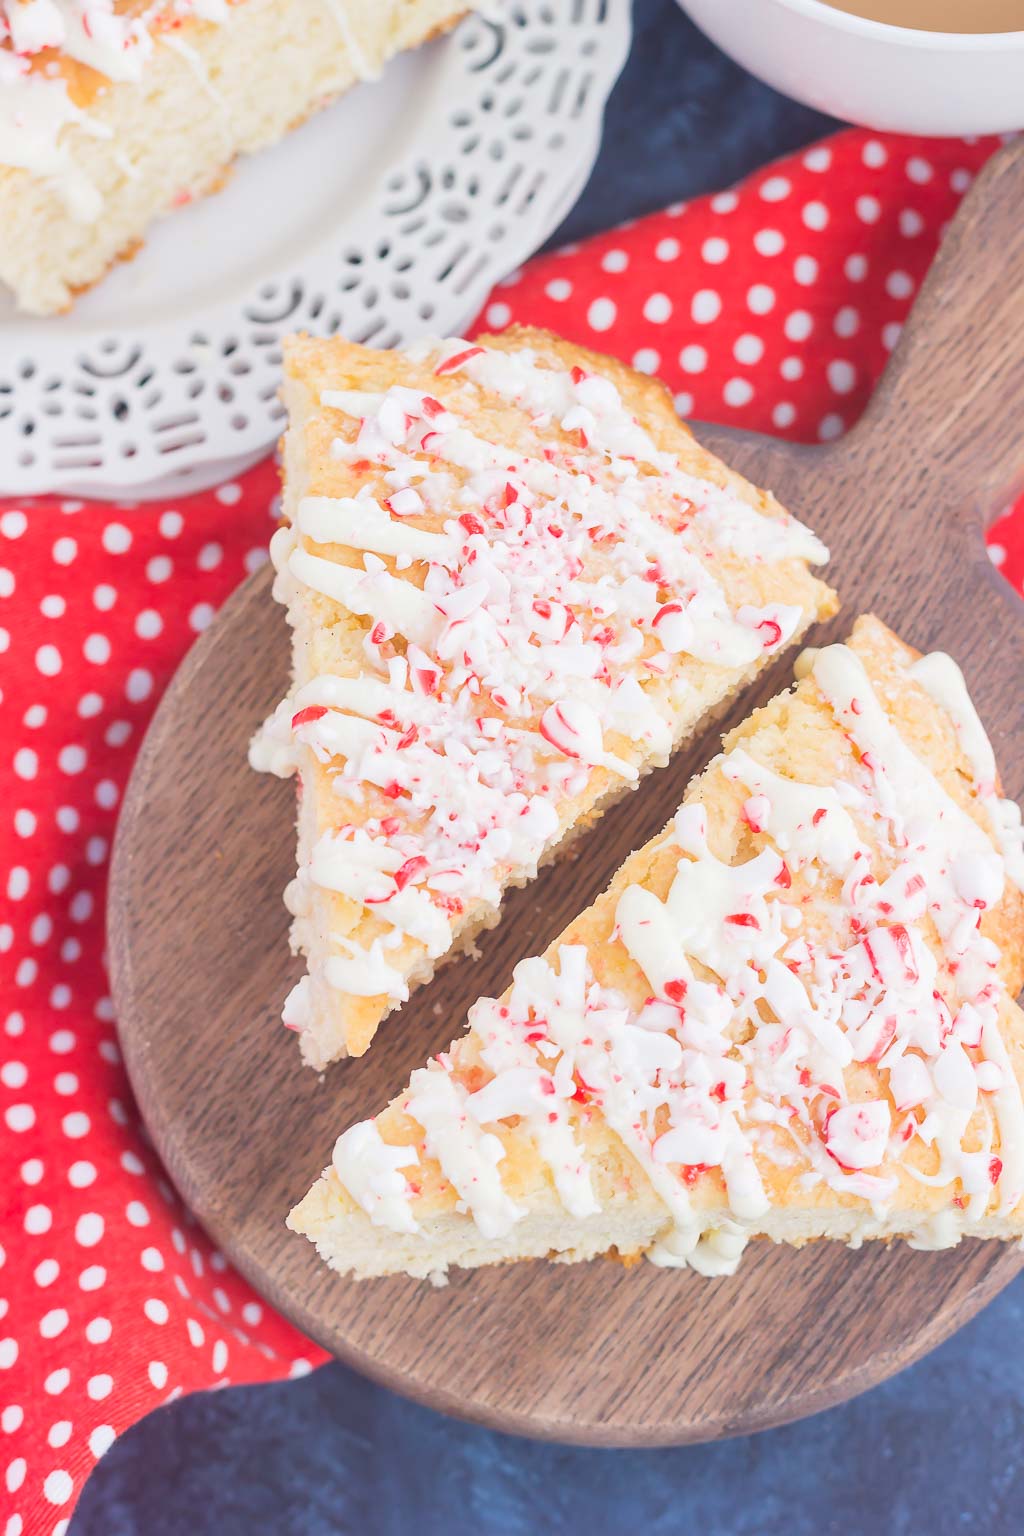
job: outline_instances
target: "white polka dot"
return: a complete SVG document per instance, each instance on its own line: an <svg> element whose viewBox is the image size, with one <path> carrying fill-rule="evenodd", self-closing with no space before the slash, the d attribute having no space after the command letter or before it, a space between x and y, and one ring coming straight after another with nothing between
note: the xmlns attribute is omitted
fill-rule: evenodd
<svg viewBox="0 0 1024 1536"><path fill-rule="evenodd" d="M853 365L848 361L836 358L827 365L827 376L830 386L837 394L849 394L856 385L856 371Z"/></svg>
<svg viewBox="0 0 1024 1536"><path fill-rule="evenodd" d="M40 601L40 610L44 617L55 619L62 617L66 609L66 602L62 596L55 594L47 594Z"/></svg>
<svg viewBox="0 0 1024 1536"><path fill-rule="evenodd" d="M142 1227L149 1224L150 1216L145 1206L140 1201L134 1200L127 1205L125 1215L130 1224L136 1227Z"/></svg>
<svg viewBox="0 0 1024 1536"><path fill-rule="evenodd" d="M910 297L914 290L914 283L909 274L901 270L897 270L888 274L885 284L887 293L892 297L898 299L904 299Z"/></svg>
<svg viewBox="0 0 1024 1536"><path fill-rule="evenodd" d="M0 1081L6 1087L13 1090L20 1090L28 1080L28 1070L25 1064L19 1061L7 1060L0 1067Z"/></svg>
<svg viewBox="0 0 1024 1536"><path fill-rule="evenodd" d="M31 1187L40 1183L44 1173L44 1165L41 1159L37 1158L27 1159L21 1166L20 1173L23 1181Z"/></svg>
<svg viewBox="0 0 1024 1536"><path fill-rule="evenodd" d="M98 1459L103 1456L115 1439L115 1431L111 1425L99 1425L90 1434L88 1443L90 1450L94 1457Z"/></svg>
<svg viewBox="0 0 1024 1536"><path fill-rule="evenodd" d="M67 963L73 963L81 958L82 946L79 940L73 937L68 937L62 941L60 949L61 959Z"/></svg>
<svg viewBox="0 0 1024 1536"><path fill-rule="evenodd" d="M112 1334L112 1326L108 1318L102 1317L95 1317L88 1322L85 1331L87 1341L93 1344L102 1344L108 1342Z"/></svg>
<svg viewBox="0 0 1024 1536"><path fill-rule="evenodd" d="M950 174L949 180L951 189L958 194L964 194L970 186L973 179L972 173L964 168L956 168Z"/></svg>
<svg viewBox="0 0 1024 1536"><path fill-rule="evenodd" d="M11 596L15 590L16 584L14 574L7 567L0 567L0 598L6 598Z"/></svg>
<svg viewBox="0 0 1024 1536"><path fill-rule="evenodd" d="M47 708L41 704L32 704L26 711L24 717L24 724L28 727L34 729L41 727L47 719Z"/></svg>
<svg viewBox="0 0 1024 1536"><path fill-rule="evenodd" d="M747 292L747 304L752 313L763 315L769 313L775 305L776 297L774 290L766 284L754 284Z"/></svg>
<svg viewBox="0 0 1024 1536"><path fill-rule="evenodd" d="M694 374L702 372L707 367L708 355L706 349L696 344L687 345L681 352L679 359L682 368L686 373Z"/></svg>
<svg viewBox="0 0 1024 1536"><path fill-rule="evenodd" d="M897 344L902 333L902 325L897 322L891 322L884 326L882 332L882 341L884 346L888 351L892 351Z"/></svg>
<svg viewBox="0 0 1024 1536"><path fill-rule="evenodd" d="M844 422L842 417L836 414L830 414L823 418L818 427L818 436L821 441L829 441L841 436L844 429Z"/></svg>
<svg viewBox="0 0 1024 1536"><path fill-rule="evenodd" d="M34 750L27 748L21 748L14 754L13 763L15 774L20 778L27 781L35 778L38 767L38 756Z"/></svg>
<svg viewBox="0 0 1024 1536"><path fill-rule="evenodd" d="M569 280L562 278L552 280L545 285L545 294L555 302L565 302L572 296L573 286Z"/></svg>
<svg viewBox="0 0 1024 1536"><path fill-rule="evenodd" d="M992 564L998 568L1005 564L1007 552L1004 546L996 543L988 545L988 555Z"/></svg>
<svg viewBox="0 0 1024 1536"><path fill-rule="evenodd" d="M213 620L215 609L208 603L201 603L192 608L188 618L189 626L197 633L203 632Z"/></svg>
<svg viewBox="0 0 1024 1536"><path fill-rule="evenodd" d="M178 538L184 526L184 520L181 513L175 510L168 510L161 515L158 526L162 536L169 539Z"/></svg>
<svg viewBox="0 0 1024 1536"><path fill-rule="evenodd" d="M12 1336L0 1340L0 1369L10 1369L18 1359L19 1349L17 1341Z"/></svg>
<svg viewBox="0 0 1024 1536"><path fill-rule="evenodd" d="M92 1247L99 1243L103 1237L105 1225L103 1217L97 1213L93 1212L84 1214L78 1218L75 1227L75 1239L82 1247Z"/></svg>
<svg viewBox="0 0 1024 1536"><path fill-rule="evenodd" d="M814 231L821 231L827 227L829 220L829 210L823 202L815 200L806 204L802 211L802 219L805 226Z"/></svg>
<svg viewBox="0 0 1024 1536"><path fill-rule="evenodd" d="M70 775L75 775L83 771L87 762L87 753L82 746L73 744L62 748L58 756L58 765L63 773Z"/></svg>
<svg viewBox="0 0 1024 1536"><path fill-rule="evenodd" d="M148 1373L149 1379L154 1388L161 1390L166 1386L168 1375L167 1366L161 1361L151 1361L148 1367Z"/></svg>
<svg viewBox="0 0 1024 1536"><path fill-rule="evenodd" d="M145 1170L145 1166L140 1158L134 1153L130 1151L125 1151L121 1156L121 1165L126 1171L135 1176L139 1176L143 1174Z"/></svg>
<svg viewBox="0 0 1024 1536"><path fill-rule="evenodd" d="M64 1072L56 1075L54 1081L54 1090L59 1096L66 1097L71 1096L78 1092L79 1086L79 1079L75 1073Z"/></svg>
<svg viewBox="0 0 1024 1536"><path fill-rule="evenodd" d="M128 699L133 702L141 702L148 698L153 688L153 676L147 669L138 668L132 670L129 674L125 689Z"/></svg>
<svg viewBox="0 0 1024 1536"><path fill-rule="evenodd" d="M818 262L813 258L807 255L802 255L794 262L794 277L796 282L803 286L811 286L816 282L819 274Z"/></svg>
<svg viewBox="0 0 1024 1536"><path fill-rule="evenodd" d="M34 1271L34 1281L41 1288L47 1288L56 1281L60 1273L60 1267L58 1261L52 1258L48 1258L39 1262Z"/></svg>
<svg viewBox="0 0 1024 1536"><path fill-rule="evenodd" d="M733 347L733 354L737 361L747 365L754 365L760 361L764 352L764 342L758 337L749 333L745 333L738 338Z"/></svg>
<svg viewBox="0 0 1024 1536"><path fill-rule="evenodd" d="M637 371L651 376L656 373L660 363L660 356L656 350L649 348L642 348L633 355L632 365Z"/></svg>
<svg viewBox="0 0 1024 1536"><path fill-rule="evenodd" d="M15 831L20 838L29 838L34 834L37 824L37 819L34 813L24 808L20 808L14 812L13 822Z"/></svg>
<svg viewBox="0 0 1024 1536"><path fill-rule="evenodd" d="M91 1292L101 1288L107 1279L105 1267L98 1265L92 1265L83 1270L79 1277L79 1286L83 1291Z"/></svg>
<svg viewBox="0 0 1024 1536"><path fill-rule="evenodd" d="M104 636L100 634L91 634L86 639L83 646L83 653L86 659L95 664L104 664L109 660L111 652L110 641Z"/></svg>
<svg viewBox="0 0 1024 1536"><path fill-rule="evenodd" d="M685 392L680 392L674 396L674 406L676 411L680 416L685 418L690 416L694 409L694 400L692 394Z"/></svg>
<svg viewBox="0 0 1024 1536"><path fill-rule="evenodd" d="M102 612L109 611L114 605L117 599L117 593L114 587L105 583L96 586L92 594L94 606Z"/></svg>
<svg viewBox="0 0 1024 1536"><path fill-rule="evenodd" d="M32 925L29 929L29 936L35 945L45 945L54 933L54 920L48 912L38 912L32 920Z"/></svg>
<svg viewBox="0 0 1024 1536"><path fill-rule="evenodd" d="M659 292L650 295L645 302L643 308L643 315L650 323L659 324L665 323L672 315L672 303L667 295Z"/></svg>
<svg viewBox="0 0 1024 1536"><path fill-rule="evenodd" d="M71 1164L68 1170L68 1180L72 1187L80 1189L91 1186L95 1181L97 1174L95 1167L92 1163L86 1160L78 1160Z"/></svg>
<svg viewBox="0 0 1024 1536"><path fill-rule="evenodd" d="M90 1132L90 1121L88 1115L81 1111L74 1111L63 1117L61 1124L64 1135L70 1139L80 1139Z"/></svg>
<svg viewBox="0 0 1024 1536"><path fill-rule="evenodd" d="M732 378L726 382L723 391L723 398L728 405L735 407L740 407L747 404L753 397L754 392L751 384L747 380L740 378Z"/></svg>
<svg viewBox="0 0 1024 1536"><path fill-rule="evenodd" d="M293 1361L289 1371L289 1375L292 1379L303 1377L311 1373L312 1369L311 1363L307 1360L299 1358Z"/></svg>
<svg viewBox="0 0 1024 1536"><path fill-rule="evenodd" d="M77 705L77 714L84 719L93 718L102 711L104 702L102 697L98 693L90 692L80 698Z"/></svg>
<svg viewBox="0 0 1024 1536"><path fill-rule="evenodd" d="M856 334L860 327L860 316L858 311L851 306L844 306L837 312L833 324L833 328L837 336L848 338Z"/></svg>
<svg viewBox="0 0 1024 1536"><path fill-rule="evenodd" d="M50 1339L57 1337L66 1329L69 1319L67 1311L62 1308L56 1308L46 1312L40 1321L39 1330L42 1337Z"/></svg>
<svg viewBox="0 0 1024 1536"><path fill-rule="evenodd" d="M44 1390L50 1395L59 1395L66 1390L71 1378L69 1368L63 1367L51 1372L44 1381Z"/></svg>
<svg viewBox="0 0 1024 1536"><path fill-rule="evenodd" d="M908 178L913 182L920 185L925 184L931 180L934 174L933 166L921 156L913 156L907 161L906 170Z"/></svg>
<svg viewBox="0 0 1024 1536"><path fill-rule="evenodd" d="M61 894L67 887L70 880L70 871L66 865L60 864L52 866L48 876L48 887L53 894Z"/></svg>
<svg viewBox="0 0 1024 1536"><path fill-rule="evenodd" d="M242 1316L247 1325L254 1328L259 1326L263 1318L263 1308L258 1302L248 1301L242 1305Z"/></svg>
<svg viewBox="0 0 1024 1536"><path fill-rule="evenodd" d="M38 975L38 964L34 959L26 958L19 963L15 975L16 986L27 988L33 985Z"/></svg>
<svg viewBox="0 0 1024 1536"><path fill-rule="evenodd" d="M111 809L117 804L120 792L116 783L108 779L103 779L96 787L94 796L97 803L101 808Z"/></svg>
<svg viewBox="0 0 1024 1536"><path fill-rule="evenodd" d="M761 256L770 257L780 254L785 247L785 239L781 232L772 228L766 228L757 231L753 238L755 248Z"/></svg>
<svg viewBox="0 0 1024 1536"><path fill-rule="evenodd" d="M227 1365L228 1355L227 1343L222 1339L217 1339L214 1343L211 1362L214 1373L218 1375L222 1373Z"/></svg>
<svg viewBox="0 0 1024 1536"><path fill-rule="evenodd" d="M880 168L888 161L888 153L884 145L876 140L868 140L862 148L862 159L864 164L870 168Z"/></svg>
<svg viewBox="0 0 1024 1536"><path fill-rule="evenodd" d="M915 210L910 208L901 210L898 221L901 234L907 238L913 238L921 234L926 226L922 216Z"/></svg>
<svg viewBox="0 0 1024 1536"><path fill-rule="evenodd" d="M93 1401L100 1401L109 1396L113 1386L113 1379L109 1374L101 1373L88 1379L86 1389L89 1396Z"/></svg>
<svg viewBox="0 0 1024 1536"><path fill-rule="evenodd" d="M593 331L604 332L611 328L616 320L617 310L613 301L605 297L599 297L591 302L587 312L588 323Z"/></svg>
<svg viewBox="0 0 1024 1536"><path fill-rule="evenodd" d="M708 263L717 265L723 263L729 257L729 243L721 237L711 237L704 241L701 248L701 254L704 261Z"/></svg>
<svg viewBox="0 0 1024 1536"><path fill-rule="evenodd" d="M35 1112L32 1106L28 1104L16 1104L8 1107L5 1111L5 1123L12 1132L22 1133L31 1129L35 1123Z"/></svg>
<svg viewBox="0 0 1024 1536"><path fill-rule="evenodd" d="M759 193L762 199L771 202L781 201L789 195L792 190L790 180L780 175L773 175L766 179L759 188Z"/></svg>
<svg viewBox="0 0 1024 1536"><path fill-rule="evenodd" d="M74 1049L76 1038L73 1032L68 1029L59 1029L50 1036L48 1044L51 1052L58 1055L65 1055Z"/></svg>
<svg viewBox="0 0 1024 1536"><path fill-rule="evenodd" d="M13 1494L20 1489L24 1481L27 1470L27 1464L24 1458L19 1457L11 1461L6 1468L5 1479L7 1490Z"/></svg>
<svg viewBox="0 0 1024 1536"><path fill-rule="evenodd" d="M43 1235L52 1228L52 1212L47 1206L37 1203L26 1210L24 1220L24 1229L27 1234L33 1236Z"/></svg>
<svg viewBox="0 0 1024 1536"><path fill-rule="evenodd" d="M780 402L773 408L772 419L773 423L777 428L784 429L792 425L796 417L796 411L794 405L788 402Z"/></svg>
<svg viewBox="0 0 1024 1536"><path fill-rule="evenodd" d="M57 647L51 644L45 644L37 649L35 656L36 667L41 674L48 677L57 675L60 671L62 666L62 657Z"/></svg>
<svg viewBox="0 0 1024 1536"><path fill-rule="evenodd" d="M659 239L654 250L655 258L662 262L668 262L676 260L680 256L681 248L679 240L672 237Z"/></svg>
<svg viewBox="0 0 1024 1536"><path fill-rule="evenodd" d="M861 195L856 199L855 208L858 218L866 224L875 224L881 216L881 204L876 197L868 195Z"/></svg>
<svg viewBox="0 0 1024 1536"><path fill-rule="evenodd" d="M27 519L23 511L17 510L10 510L0 515L0 534L9 539L14 540L22 536L27 527Z"/></svg>
<svg viewBox="0 0 1024 1536"><path fill-rule="evenodd" d="M805 340L809 337L813 329L813 317L806 311L798 310L792 312L787 318L784 325L784 333L789 340L797 342Z"/></svg>
<svg viewBox="0 0 1024 1536"><path fill-rule="evenodd" d="M45 1479L43 1489L45 1498L53 1505L62 1505L68 1502L73 1492L73 1481L68 1472L63 1470L54 1470L49 1473Z"/></svg>
<svg viewBox="0 0 1024 1536"><path fill-rule="evenodd" d="M55 1449L60 1448L68 1443L72 1433L73 1427L70 1421L57 1421L51 1426L47 1436L48 1444Z"/></svg>
<svg viewBox="0 0 1024 1536"><path fill-rule="evenodd" d="M135 632L138 637L144 639L152 639L159 635L163 628L163 622L159 613L151 608L139 612L135 622Z"/></svg>
<svg viewBox="0 0 1024 1536"><path fill-rule="evenodd" d="M714 212L724 214L734 211L738 205L739 199L737 194L732 191L724 191L713 196L710 205Z"/></svg>
<svg viewBox="0 0 1024 1536"><path fill-rule="evenodd" d="M55 543L52 550L52 557L56 563L66 566L73 562L77 554L77 542L71 537L61 537Z"/></svg>
<svg viewBox="0 0 1024 1536"><path fill-rule="evenodd" d="M612 249L605 253L601 259L600 265L605 272L616 274L623 272L628 267L629 261L628 253L620 249Z"/></svg>
<svg viewBox="0 0 1024 1536"><path fill-rule="evenodd" d="M694 294L691 304L691 317L697 324L709 324L716 320L721 313L722 307L721 298L716 291L708 289L701 289Z"/></svg>
<svg viewBox="0 0 1024 1536"><path fill-rule="evenodd" d="M102 544L109 554L123 554L130 548L132 541L132 536L130 531L125 525L117 523L111 523L104 528L102 536Z"/></svg>
<svg viewBox="0 0 1024 1536"><path fill-rule="evenodd" d="M0 1414L0 1426L4 1433L15 1433L22 1425L24 1418L24 1413L20 1405L8 1404Z"/></svg>
<svg viewBox="0 0 1024 1536"><path fill-rule="evenodd" d="M813 147L803 155L803 163L808 169L820 173L829 169L832 163L832 153L829 147L823 145Z"/></svg>
<svg viewBox="0 0 1024 1536"><path fill-rule="evenodd" d="M169 1310L165 1302L158 1298L149 1298L144 1302L143 1311L148 1320L157 1325L163 1325L167 1323L169 1316Z"/></svg>
<svg viewBox="0 0 1024 1536"><path fill-rule="evenodd" d="M164 1259L159 1250L153 1247L148 1247L140 1254L140 1261L145 1269L151 1272L161 1272L164 1268Z"/></svg>
<svg viewBox="0 0 1024 1536"><path fill-rule="evenodd" d="M186 1319L186 1326L190 1341L194 1347L201 1347L205 1341L205 1335L201 1326L196 1319L190 1317Z"/></svg>
<svg viewBox="0 0 1024 1536"><path fill-rule="evenodd" d="M485 313L487 324L497 329L501 329L508 325L512 317L512 311L506 303L496 302L488 306Z"/></svg>
<svg viewBox="0 0 1024 1536"><path fill-rule="evenodd" d="M26 896L30 887L30 877L27 869L22 866L14 866L9 871L7 885L7 896L13 900L21 900Z"/></svg>

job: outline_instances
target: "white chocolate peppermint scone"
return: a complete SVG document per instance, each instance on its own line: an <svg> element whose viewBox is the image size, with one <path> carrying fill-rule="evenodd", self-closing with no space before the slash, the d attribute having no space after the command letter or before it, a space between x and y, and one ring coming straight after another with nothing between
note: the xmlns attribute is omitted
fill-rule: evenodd
<svg viewBox="0 0 1024 1536"><path fill-rule="evenodd" d="M341 341L293 340L286 353L285 519L270 546L294 636L294 687L252 744L253 766L301 776L297 874L286 898L294 917L293 944L308 957L308 973L286 1001L284 1021L299 1031L304 1059L315 1067L366 1049L381 1019L432 974L436 962L496 920L503 890L533 878L541 861L653 768L813 620L835 611L834 595L808 568L827 557L816 537L696 445L660 384L542 333L519 331L479 343L431 342L412 353L375 352Z"/></svg>
<svg viewBox="0 0 1024 1536"><path fill-rule="evenodd" d="M871 618L858 621L850 643L801 656L798 684L734 730L664 832L627 860L610 887L545 953L519 963L509 992L472 1008L468 1033L425 1067L380 1115L343 1133L327 1170L288 1218L335 1269L366 1277L402 1271L418 1276L532 1255L581 1260L610 1250L708 1274L732 1273L750 1236L789 1242L904 1237L917 1247L950 1246L966 1235L1012 1239L1024 1233L1024 1016L1013 1000L1024 979L1024 858L1018 809L1000 800L992 753L956 666L944 655L922 660Z"/></svg>
<svg viewBox="0 0 1024 1536"><path fill-rule="evenodd" d="M274 142L321 105L363 78L374 77L388 58L450 25L470 7L467 0L0 0L0 282L12 288L20 308L38 314L67 308L77 291L95 283L115 260L133 253L154 217L218 188L235 157Z"/></svg>

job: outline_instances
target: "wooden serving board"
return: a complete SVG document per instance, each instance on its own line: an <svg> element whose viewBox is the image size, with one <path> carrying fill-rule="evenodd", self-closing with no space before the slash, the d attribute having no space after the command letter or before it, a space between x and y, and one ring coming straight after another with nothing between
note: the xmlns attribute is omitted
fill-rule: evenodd
<svg viewBox="0 0 1024 1536"><path fill-rule="evenodd" d="M147 1124L173 1178L210 1233L256 1287L313 1338L367 1375L435 1407L518 1433L608 1445L681 1443L754 1430L820 1410L876 1383L938 1343L1006 1284L1024 1264L1017 1249L973 1243L939 1254L871 1244L859 1253L822 1242L798 1251L754 1243L734 1279L707 1282L694 1274L600 1261L569 1267L541 1262L455 1274L445 1290L401 1278L356 1284L323 1268L308 1241L286 1232L283 1216L321 1169L340 1130L382 1106L424 1059L462 1031L467 1007L480 993L499 994L519 957L539 952L604 886L625 855L663 827L690 777L717 749L715 731L617 806L566 858L506 900L502 925L481 939L481 958L455 960L383 1027L369 1055L318 1076L300 1065L295 1041L277 1022L281 1000L300 970L288 956L281 892L293 872L293 784L251 774L246 764L247 737L286 689L289 645L265 567L241 588L189 655L164 698L141 751L124 806L115 850L108 915L114 990L125 1058ZM1024 605L990 565L982 530L1021 484L1024 456L1024 143L995 158L963 205L865 420L840 443L810 449L711 428L697 435L754 481L767 486L827 540L844 611L826 634L841 638L859 612L873 610L920 649L948 648L959 660L993 740L1009 795L1024 792ZM736 704L730 724L791 679L791 654Z"/></svg>

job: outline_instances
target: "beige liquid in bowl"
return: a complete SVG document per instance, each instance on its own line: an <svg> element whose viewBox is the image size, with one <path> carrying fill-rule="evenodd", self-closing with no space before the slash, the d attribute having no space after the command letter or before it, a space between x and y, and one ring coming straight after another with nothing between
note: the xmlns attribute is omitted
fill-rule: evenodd
<svg viewBox="0 0 1024 1536"><path fill-rule="evenodd" d="M951 33L994 33L1024 30L1024 0L825 0L832 8L872 20L900 27Z"/></svg>

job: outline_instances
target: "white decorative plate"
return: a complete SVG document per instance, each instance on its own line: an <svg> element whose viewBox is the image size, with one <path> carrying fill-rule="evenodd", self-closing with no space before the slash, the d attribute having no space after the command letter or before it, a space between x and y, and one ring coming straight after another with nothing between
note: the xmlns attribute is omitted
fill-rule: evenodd
<svg viewBox="0 0 1024 1536"><path fill-rule="evenodd" d="M476 313L491 287L539 246L576 200L597 155L604 104L625 59L631 34L629 0L503 0L461 24L449 37L392 61L380 82L354 90L269 151L240 162L226 190L162 221L137 259L116 269L66 316L26 320L0 299L0 494L48 492L140 497L194 491L236 472L266 452L280 431L282 409L277 399L281 336L300 329L393 347L426 332L456 335Z"/></svg>

